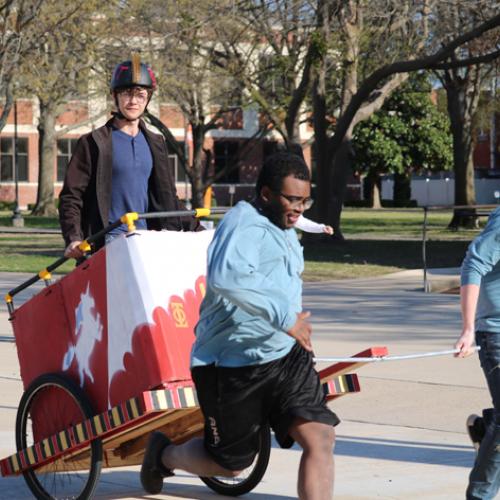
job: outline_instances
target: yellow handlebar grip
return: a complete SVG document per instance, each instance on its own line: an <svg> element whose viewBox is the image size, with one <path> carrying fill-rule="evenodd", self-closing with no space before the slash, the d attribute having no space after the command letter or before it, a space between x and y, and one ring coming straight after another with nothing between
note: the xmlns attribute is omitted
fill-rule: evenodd
<svg viewBox="0 0 500 500"><path fill-rule="evenodd" d="M13 299L11 295L8 292L5 296L5 302L9 304L10 303L12 303Z"/></svg>
<svg viewBox="0 0 500 500"><path fill-rule="evenodd" d="M44 280L47 281L52 279L52 276L50 272L45 269L38 273L39 278Z"/></svg>
<svg viewBox="0 0 500 500"><path fill-rule="evenodd" d="M137 212L131 212L123 215L120 219L121 222L127 225L128 229L129 232L134 231L136 228L134 221L138 220L139 216Z"/></svg>
<svg viewBox="0 0 500 500"><path fill-rule="evenodd" d="M209 208L198 208L196 209L195 210L195 217L202 217L209 216L211 211Z"/></svg>
<svg viewBox="0 0 500 500"><path fill-rule="evenodd" d="M89 243L85 240L79 244L78 247L83 253L87 252L91 250L91 247Z"/></svg>

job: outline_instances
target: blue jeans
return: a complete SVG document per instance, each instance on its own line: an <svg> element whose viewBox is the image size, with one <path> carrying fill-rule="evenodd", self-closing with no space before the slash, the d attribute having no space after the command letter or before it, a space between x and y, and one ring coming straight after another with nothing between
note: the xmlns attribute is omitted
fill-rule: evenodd
<svg viewBox="0 0 500 500"><path fill-rule="evenodd" d="M486 379L494 407L492 417L489 422L485 420L487 427L486 435L483 439L473 468L470 474L466 496L468 500L477 499L494 499L500 488L500 333L482 332L477 331L476 336L476 344L480 346L479 357Z"/></svg>

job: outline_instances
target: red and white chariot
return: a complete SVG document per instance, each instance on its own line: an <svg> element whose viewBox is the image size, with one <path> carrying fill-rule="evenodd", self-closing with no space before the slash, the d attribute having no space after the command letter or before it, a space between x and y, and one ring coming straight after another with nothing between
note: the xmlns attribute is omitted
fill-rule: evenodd
<svg viewBox="0 0 500 500"><path fill-rule="evenodd" d="M14 332L24 390L18 409L16 424L16 452L0 461L2 476L22 474L34 495L41 499L67 498L86 499L92 497L102 468L141 464L147 437L154 430L161 430L175 443L181 443L203 432L203 421L189 369L190 352L200 304L205 292L206 252L214 231L191 232L135 231L133 219L154 215L127 214L121 219L129 223L130 233L113 240L64 277L50 284L50 273L64 262L62 258L7 294L6 299ZM260 452L251 467L239 478L200 478L212 489L222 494L234 496L246 493L258 484L266 470L271 446L269 428L262 429ZM319 372L328 400L359 390L357 375L345 373L354 363L338 363ZM48 286L16 309L14 295L42 278ZM156 214L161 216L210 215L208 209L190 212ZM373 348L357 355L362 356L385 356L386 348ZM114 226L113 225L81 244L83 248Z"/></svg>

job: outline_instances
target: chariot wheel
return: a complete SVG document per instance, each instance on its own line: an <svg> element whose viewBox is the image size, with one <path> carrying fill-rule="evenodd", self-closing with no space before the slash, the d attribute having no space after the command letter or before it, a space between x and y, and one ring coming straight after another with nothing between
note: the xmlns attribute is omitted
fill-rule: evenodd
<svg viewBox="0 0 500 500"><path fill-rule="evenodd" d="M34 380L22 396L16 418L16 445L18 451L25 449L44 438L58 433L93 416L92 408L84 392L70 380L58 374L45 374ZM58 458L40 466L25 470L23 476L29 488L37 499L75 499L82 500L91 498L97 485L102 465L102 443L100 439L94 439L86 448Z"/></svg>
<svg viewBox="0 0 500 500"><path fill-rule="evenodd" d="M230 496L237 496L245 494L254 489L261 480L264 475L267 468L270 456L271 444L271 435L269 426L267 425L261 427L259 437L259 450L252 464L242 472L239 476L230 478L218 476L212 477L199 477L205 484L214 491L220 494Z"/></svg>

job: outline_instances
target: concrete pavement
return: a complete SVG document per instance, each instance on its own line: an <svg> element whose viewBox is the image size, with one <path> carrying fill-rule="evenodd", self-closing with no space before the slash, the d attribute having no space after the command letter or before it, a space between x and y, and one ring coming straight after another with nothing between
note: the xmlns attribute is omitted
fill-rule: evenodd
<svg viewBox="0 0 500 500"><path fill-rule="evenodd" d="M468 474L474 459L474 452L465 433L464 423L466 416L488 405L488 395L476 355L463 361L447 356L373 364L359 369L361 393L338 399L331 405L343 422L337 427L335 498L342 500L359 499L454 499L463 498ZM386 277L305 284L304 308L312 312L315 352L318 357L348 356L372 346L388 346L390 354L407 354L451 349L460 329L459 303L457 295L422 293L422 272L407 271ZM15 347L3 304L0 308L0 458L14 452L14 430L16 407L22 393ZM284 500L296 497L295 486L300 449L281 450L274 444L269 468L262 482L246 498L257 500ZM103 471L96 498L144 498L136 468ZM180 472L176 477L167 480L162 494L153 498L178 499L211 499L224 498L213 493L196 478ZM0 499L22 499L31 497L21 478L0 478ZM0 273L0 290L2 295L26 277L15 274ZM431 271L430 277L434 289L440 288L439 280L452 280L456 285L456 271ZM27 290L15 300L18 305L33 293Z"/></svg>

